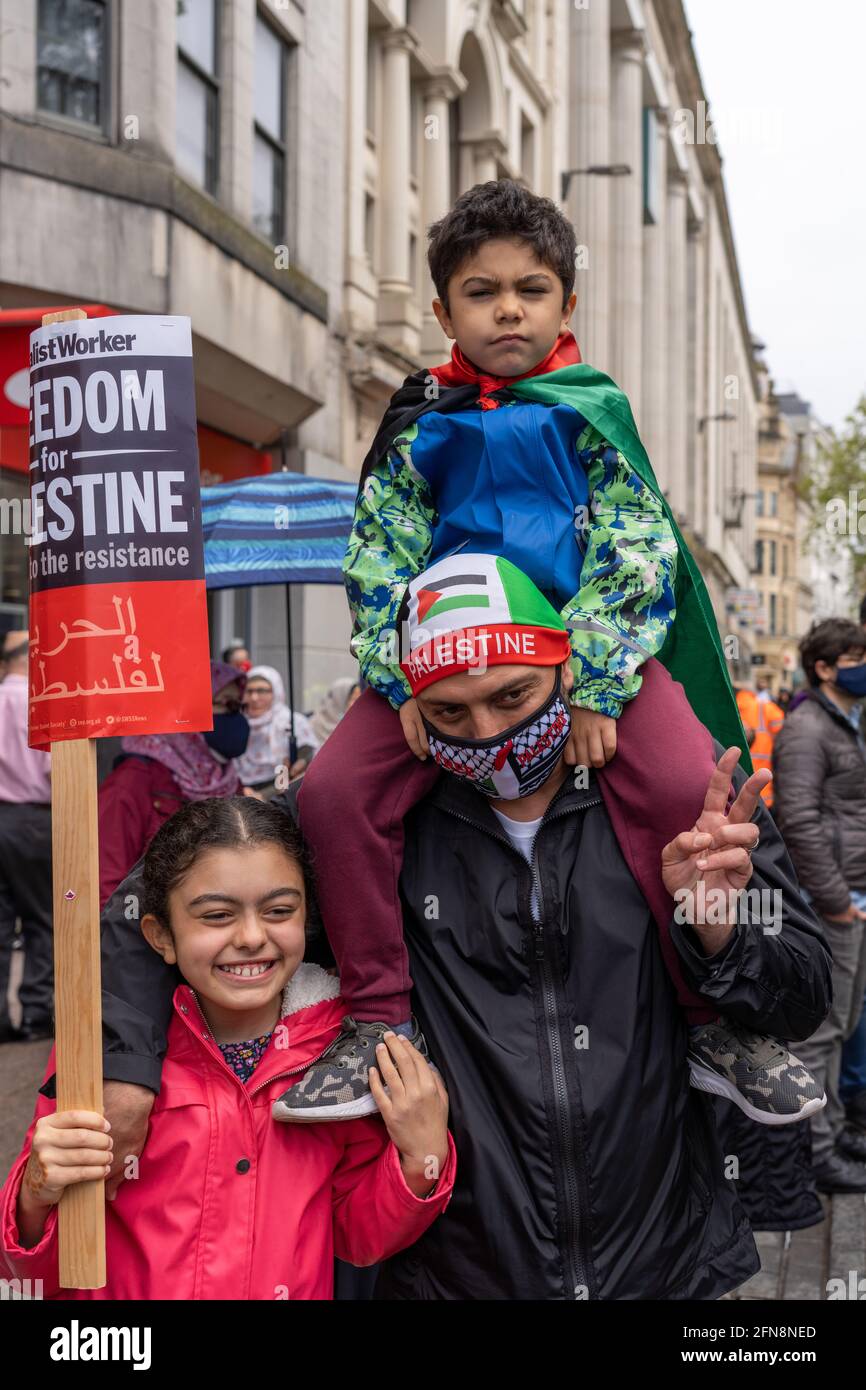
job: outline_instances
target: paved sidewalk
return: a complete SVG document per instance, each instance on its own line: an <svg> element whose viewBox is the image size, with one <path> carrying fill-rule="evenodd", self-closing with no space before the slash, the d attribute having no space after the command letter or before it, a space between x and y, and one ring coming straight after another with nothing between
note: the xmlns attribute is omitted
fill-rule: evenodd
<svg viewBox="0 0 866 1390"><path fill-rule="evenodd" d="M756 1233L756 1240L762 1260L762 1269L737 1290L726 1297L731 1299L824 1301L833 1296L838 1299L866 1298L866 1198L861 1194L822 1196L825 1213L824 1222L805 1230L790 1232Z"/></svg>
<svg viewBox="0 0 866 1390"><path fill-rule="evenodd" d="M831 1292L848 1299L858 1295L866 1301L866 1199L861 1194L822 1198L826 1214L823 1223L800 1232L755 1233L763 1269L727 1299L824 1301ZM36 1090L41 1080L50 1049L50 1042L0 1045L0 1106L5 1120L0 1130L0 1183L4 1180L18 1152L32 1116ZM841 1284L827 1285L831 1279L842 1280Z"/></svg>

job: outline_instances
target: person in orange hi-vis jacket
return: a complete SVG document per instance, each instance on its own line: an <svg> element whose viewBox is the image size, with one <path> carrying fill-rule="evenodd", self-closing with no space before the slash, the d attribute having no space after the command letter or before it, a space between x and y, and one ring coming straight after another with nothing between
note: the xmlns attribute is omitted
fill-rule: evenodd
<svg viewBox="0 0 866 1390"><path fill-rule="evenodd" d="M761 700L755 691L745 687L736 689L736 699L739 712L745 730L754 769L771 768L774 741L784 722L785 715L781 707L770 699ZM766 805L771 808L773 801L773 788L771 782L761 793Z"/></svg>

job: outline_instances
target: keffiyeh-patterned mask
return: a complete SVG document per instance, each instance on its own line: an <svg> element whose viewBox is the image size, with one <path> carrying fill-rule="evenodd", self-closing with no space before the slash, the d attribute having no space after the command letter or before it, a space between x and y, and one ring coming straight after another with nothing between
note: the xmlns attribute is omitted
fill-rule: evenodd
<svg viewBox="0 0 866 1390"><path fill-rule="evenodd" d="M447 738L425 719L431 755L440 767L454 775L465 778L491 799L518 799L531 794L546 781L556 767L571 730L570 710L561 693L561 672L557 666L554 689L542 707L511 728L490 739L483 740Z"/></svg>

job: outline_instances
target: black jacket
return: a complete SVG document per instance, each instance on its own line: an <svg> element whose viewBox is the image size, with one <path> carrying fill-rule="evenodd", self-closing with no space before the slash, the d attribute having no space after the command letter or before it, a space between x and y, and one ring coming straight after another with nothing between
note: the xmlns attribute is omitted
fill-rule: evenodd
<svg viewBox="0 0 866 1390"><path fill-rule="evenodd" d="M595 784L583 792L564 787L548 809L536 841L534 870L543 907L543 924L534 926L530 905L533 873L507 840L484 798L466 784L444 776L408 821L402 886L417 1013L448 1085L460 1174L449 1209L420 1242L390 1263L380 1279L380 1297L409 1299L716 1299L758 1270L758 1259L749 1223L725 1174L709 1097L688 1088L685 1027L662 959L651 914L623 860ZM800 899L783 844L764 807L752 886L782 889L783 930L767 936L755 925L742 924L723 953L707 960L689 929L672 926L674 939L695 986L730 1016L784 1039L804 1038L828 1010L830 970L817 921ZM104 927L106 1074L156 1087L173 980L158 956L142 943L131 915L135 871L107 906ZM294 787L282 801L291 812Z"/></svg>
<svg viewBox="0 0 866 1390"><path fill-rule="evenodd" d="M844 713L820 691L812 690L787 718L774 743L773 761L775 814L797 870L797 875L819 914L830 915L842 914L850 904L850 889L866 890L866 759L857 733Z"/></svg>

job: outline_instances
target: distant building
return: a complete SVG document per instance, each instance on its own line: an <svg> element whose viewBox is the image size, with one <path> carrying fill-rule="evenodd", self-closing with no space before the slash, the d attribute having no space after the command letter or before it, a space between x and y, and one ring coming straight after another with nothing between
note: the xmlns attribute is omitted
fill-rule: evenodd
<svg viewBox="0 0 866 1390"><path fill-rule="evenodd" d="M802 531L805 563L803 579L811 592L811 615L815 621L832 616L857 616L859 602L852 591L853 573L850 556L842 549L830 547L826 535L804 524ZM777 395L779 409L797 441L797 473L800 478L814 477L821 447L829 445L833 434L818 418L810 404L793 391ZM804 522L808 516L807 507L803 514Z"/></svg>
<svg viewBox="0 0 866 1390"><path fill-rule="evenodd" d="M760 369L762 393L758 456L758 490L756 500L756 528L754 577L761 603L755 622L756 651L753 656L753 676L777 694L781 686L791 687L799 667L798 642L810 624L814 605L810 561L805 552L810 513L799 491L804 460L799 436L781 406L765 366Z"/></svg>

